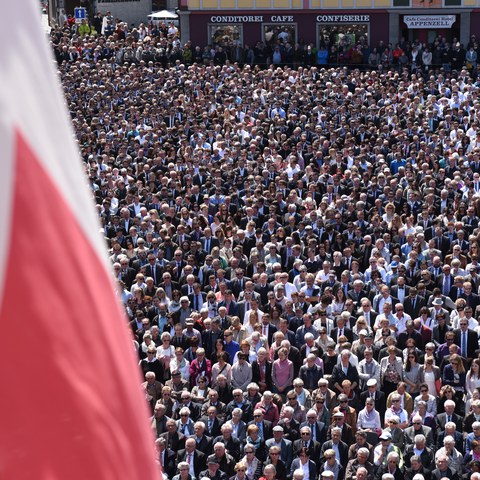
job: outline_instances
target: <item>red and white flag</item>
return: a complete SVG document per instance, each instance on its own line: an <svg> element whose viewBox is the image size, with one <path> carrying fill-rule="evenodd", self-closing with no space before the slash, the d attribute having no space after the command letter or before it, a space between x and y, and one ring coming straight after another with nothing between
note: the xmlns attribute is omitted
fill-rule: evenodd
<svg viewBox="0 0 480 480"><path fill-rule="evenodd" d="M41 26L37 2L29 1L2 2L2 26L0 33L0 193L0 355L0 478L10 480L44 479L55 480L157 479L160 475L154 460L153 438L148 428L147 409L140 387L141 380L123 314L115 295L100 228L75 143L49 45Z"/></svg>

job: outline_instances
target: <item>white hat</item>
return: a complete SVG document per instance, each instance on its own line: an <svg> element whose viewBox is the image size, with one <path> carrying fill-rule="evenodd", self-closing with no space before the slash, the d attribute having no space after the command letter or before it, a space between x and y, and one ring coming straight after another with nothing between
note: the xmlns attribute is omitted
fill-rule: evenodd
<svg viewBox="0 0 480 480"><path fill-rule="evenodd" d="M438 297L434 299L432 303L434 305L439 305L439 306L443 305L443 300L440 298Z"/></svg>
<svg viewBox="0 0 480 480"><path fill-rule="evenodd" d="M367 387L372 386L376 386L377 384L377 380L373 378L372 378L367 381Z"/></svg>

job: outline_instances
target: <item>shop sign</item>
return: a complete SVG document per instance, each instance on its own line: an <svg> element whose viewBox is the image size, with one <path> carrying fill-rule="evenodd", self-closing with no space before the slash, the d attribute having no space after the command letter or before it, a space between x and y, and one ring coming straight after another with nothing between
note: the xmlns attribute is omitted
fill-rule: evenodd
<svg viewBox="0 0 480 480"><path fill-rule="evenodd" d="M223 15L216 16L211 16L210 22L215 23L259 23L263 22L263 16L241 15L236 16L230 15L227 16Z"/></svg>
<svg viewBox="0 0 480 480"><path fill-rule="evenodd" d="M315 20L320 23L365 23L370 22L370 15L318 15Z"/></svg>
<svg viewBox="0 0 480 480"><path fill-rule="evenodd" d="M456 15L404 15L404 21L408 28L412 29L435 28L451 28L454 23L456 19Z"/></svg>
<svg viewBox="0 0 480 480"><path fill-rule="evenodd" d="M292 15L272 15L270 21L273 23L290 23L294 21L294 16Z"/></svg>

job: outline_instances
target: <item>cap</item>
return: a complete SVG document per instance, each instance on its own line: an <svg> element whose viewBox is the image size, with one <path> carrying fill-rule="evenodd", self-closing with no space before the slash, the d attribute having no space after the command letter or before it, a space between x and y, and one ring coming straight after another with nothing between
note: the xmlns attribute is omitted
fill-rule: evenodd
<svg viewBox="0 0 480 480"><path fill-rule="evenodd" d="M273 432L282 432L283 434L284 430L283 427L277 425L277 427L276 425L273 429Z"/></svg>
<svg viewBox="0 0 480 480"><path fill-rule="evenodd" d="M215 464L219 465L219 461L215 458L216 457L210 456L207 463L210 464Z"/></svg>
<svg viewBox="0 0 480 480"><path fill-rule="evenodd" d="M185 322L186 324L187 325L193 325L194 323L193 319L189 318L188 319L187 318Z"/></svg>
<svg viewBox="0 0 480 480"><path fill-rule="evenodd" d="M173 371L171 375L177 377L175 376L179 376L182 374L178 371Z"/></svg>
<svg viewBox="0 0 480 480"><path fill-rule="evenodd" d="M366 336L368 333L368 331L364 329L363 329L359 331L359 335Z"/></svg>
<svg viewBox="0 0 480 480"><path fill-rule="evenodd" d="M443 300L440 298L438 297L434 299L432 303L434 305L443 305Z"/></svg>
<svg viewBox="0 0 480 480"><path fill-rule="evenodd" d="M372 386L376 386L377 384L377 380L373 378L372 378L367 381L367 387Z"/></svg>
<svg viewBox="0 0 480 480"><path fill-rule="evenodd" d="M379 436L380 441L381 440L391 440L392 438L391 434L389 432L385 431Z"/></svg>
<svg viewBox="0 0 480 480"><path fill-rule="evenodd" d="M344 416L345 415L341 412L338 412L334 413L333 417L336 418L343 418Z"/></svg>
<svg viewBox="0 0 480 480"><path fill-rule="evenodd" d="M393 268L398 268L398 262L396 261L392 261L390 265L392 269Z"/></svg>
<svg viewBox="0 0 480 480"><path fill-rule="evenodd" d="M334 478L334 473L331 471L326 470L321 473L321 477L326 478Z"/></svg>

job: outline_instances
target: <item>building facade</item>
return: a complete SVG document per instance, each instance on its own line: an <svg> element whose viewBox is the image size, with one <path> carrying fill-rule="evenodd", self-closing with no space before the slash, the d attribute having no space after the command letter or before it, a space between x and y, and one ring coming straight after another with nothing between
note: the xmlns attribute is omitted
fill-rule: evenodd
<svg viewBox="0 0 480 480"><path fill-rule="evenodd" d="M183 40L191 40L194 45L218 45L247 44L252 46L260 41L266 44L275 43L278 39L292 43L301 42L318 47L327 36L329 44L341 42L347 46L363 38L373 47L382 41L386 44L399 42L402 38L409 41L431 42L439 36L445 37L448 42L459 41L466 46L472 34L480 34L480 0L182 0L180 4L180 24Z"/></svg>

